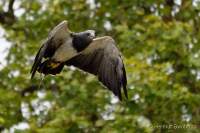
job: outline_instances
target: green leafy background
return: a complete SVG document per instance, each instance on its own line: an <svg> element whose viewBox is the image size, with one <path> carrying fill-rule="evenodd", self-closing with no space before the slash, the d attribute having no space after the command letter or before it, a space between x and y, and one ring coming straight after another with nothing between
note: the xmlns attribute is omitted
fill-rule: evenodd
<svg viewBox="0 0 200 133"><path fill-rule="evenodd" d="M142 133L163 132L198 133L200 129L200 33L200 0L110 0L21 0L16 0L14 4L14 11L15 19L12 24L1 21L0 26L5 30L4 37L11 45L6 61L7 65L0 70L0 131L7 132L13 130L18 133L67 133L92 133L90 132L101 133ZM122 53L127 72L128 84L127 88L128 90L129 99L120 102L114 97L112 93L100 85L95 76L65 67L62 73L56 76L46 76L42 83L40 75L37 73L36 77L32 82L30 79L30 71L34 56L51 29L63 20L68 20L70 29L76 32L88 29L92 29L96 30L98 36L110 35L116 40L117 46ZM7 0L0 1L0 11L5 11L5 7L10 2ZM21 123L25 123L29 127L25 129L16 128ZM184 128L180 126L189 125L190 127ZM0 48L7 44L1 43Z"/></svg>

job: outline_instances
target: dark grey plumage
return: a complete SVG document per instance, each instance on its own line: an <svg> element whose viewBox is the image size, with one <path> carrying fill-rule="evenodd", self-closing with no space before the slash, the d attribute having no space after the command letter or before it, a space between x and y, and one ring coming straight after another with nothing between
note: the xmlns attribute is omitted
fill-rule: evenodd
<svg viewBox="0 0 200 133"><path fill-rule="evenodd" d="M88 30L83 32L77 33L73 33L72 35L73 39L72 41L73 47L78 51L76 52L80 52L82 51L92 42L95 35L94 34L95 34L94 31L90 30ZM91 33L93 33L93 34L92 36Z"/></svg>
<svg viewBox="0 0 200 133"><path fill-rule="evenodd" d="M32 78L34 77L36 71L37 71L46 75L51 74L55 75L61 72L64 66L65 65L70 66L74 66L82 70L97 76L100 82L116 95L122 101L121 89L122 87L126 97L128 98L127 89L126 90L127 82L126 73L122 58L119 51L115 45L115 41L111 37L107 36L96 38L94 40L94 31L89 30L82 32L76 33L70 32L67 25L67 21L63 21L52 30L49 34L47 39L39 50L35 58L35 60L31 70Z"/></svg>
<svg viewBox="0 0 200 133"><path fill-rule="evenodd" d="M125 67L124 66L120 53L115 45L115 41L110 37L109 36L105 36L100 38L94 39L92 43L83 51L78 55L67 61L66 60L66 65L70 66L71 65L90 73L98 76L99 81L100 81L110 90L117 96L118 96L120 100L122 99L121 92L121 88L123 88L125 96L128 98L128 96L126 88L127 83Z"/></svg>

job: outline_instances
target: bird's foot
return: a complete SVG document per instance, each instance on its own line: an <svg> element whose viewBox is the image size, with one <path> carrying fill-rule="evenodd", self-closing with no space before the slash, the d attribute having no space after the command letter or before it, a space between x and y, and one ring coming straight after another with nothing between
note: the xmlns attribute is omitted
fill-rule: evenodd
<svg viewBox="0 0 200 133"><path fill-rule="evenodd" d="M57 68L60 64L60 62L50 62L50 64L48 66L52 69Z"/></svg>

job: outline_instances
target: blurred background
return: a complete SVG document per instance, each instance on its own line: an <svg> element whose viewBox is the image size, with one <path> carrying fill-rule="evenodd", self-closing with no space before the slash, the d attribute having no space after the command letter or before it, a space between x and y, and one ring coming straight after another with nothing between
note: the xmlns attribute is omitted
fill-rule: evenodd
<svg viewBox="0 0 200 133"><path fill-rule="evenodd" d="M200 129L200 17L200 0L1 0L0 3L0 116L0 132L6 133L10 132L25 133L92 133L90 132L101 133L140 133L165 132L198 133ZM54 76L46 76L42 83L40 74L36 73L36 77L32 82L30 79L30 71L36 52L40 47L42 42L47 36L50 30L62 20L68 20L70 29L76 32L88 29L93 29L97 31L97 36L111 35L116 41L117 47L122 51L127 74L129 100L125 100L121 102L109 91L100 84L95 76L81 72L73 67L69 68L65 67L64 71L60 75ZM189 127L182 127L185 125L189 125Z"/></svg>

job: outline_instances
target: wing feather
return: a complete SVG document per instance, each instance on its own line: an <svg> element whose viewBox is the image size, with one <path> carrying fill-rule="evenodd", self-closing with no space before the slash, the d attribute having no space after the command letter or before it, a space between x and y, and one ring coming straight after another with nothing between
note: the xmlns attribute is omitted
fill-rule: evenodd
<svg viewBox="0 0 200 133"><path fill-rule="evenodd" d="M122 99L121 92L121 88L123 88L125 96L128 98L126 86L127 84L126 73L124 65L119 51L115 45L115 41L110 37L109 36L105 36L105 37L98 38L93 41L85 50L78 55L71 59L66 62L66 65L70 66L71 65L76 67L84 71L88 72L97 76L100 82L101 82L110 90L121 100Z"/></svg>
<svg viewBox="0 0 200 133"><path fill-rule="evenodd" d="M63 21L60 23L55 27L51 31L48 36L47 40L43 43L41 47L37 53L37 54L34 61L33 65L31 69L31 75L32 73L31 78L35 77L34 76L36 71L37 71L38 67L41 63L43 58L51 58L54 54L57 48L64 43L64 42L70 35L70 30L69 32L67 21Z"/></svg>
<svg viewBox="0 0 200 133"><path fill-rule="evenodd" d="M46 49L47 49L48 44L46 41L39 50L35 58L34 63L31 69L31 75L32 73L31 78L33 78L35 74L35 73L37 70L37 68L41 62L43 57L44 57Z"/></svg>

